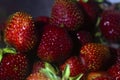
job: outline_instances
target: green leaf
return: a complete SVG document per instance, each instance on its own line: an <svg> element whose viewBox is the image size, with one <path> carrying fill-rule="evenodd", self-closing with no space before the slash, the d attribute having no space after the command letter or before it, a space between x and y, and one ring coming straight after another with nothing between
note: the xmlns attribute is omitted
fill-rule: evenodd
<svg viewBox="0 0 120 80"><path fill-rule="evenodd" d="M101 19L99 16L96 23L96 27L98 27L100 23Z"/></svg>
<svg viewBox="0 0 120 80"><path fill-rule="evenodd" d="M52 65L47 62L45 62L45 69L54 74L56 74L56 70L55 69Z"/></svg>
<svg viewBox="0 0 120 80"><path fill-rule="evenodd" d="M81 0L85 3L87 3L89 1L87 0Z"/></svg>
<svg viewBox="0 0 120 80"><path fill-rule="evenodd" d="M70 66L67 64L62 74L62 80L68 80L70 75Z"/></svg>
<svg viewBox="0 0 120 80"><path fill-rule="evenodd" d="M70 77L69 80L80 80L82 78L83 74L80 74L74 77Z"/></svg>

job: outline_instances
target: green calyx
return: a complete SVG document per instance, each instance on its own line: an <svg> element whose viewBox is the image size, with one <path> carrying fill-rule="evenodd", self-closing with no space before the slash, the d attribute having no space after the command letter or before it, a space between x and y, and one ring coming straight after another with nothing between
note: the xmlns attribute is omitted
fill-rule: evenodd
<svg viewBox="0 0 120 80"><path fill-rule="evenodd" d="M61 77L58 72L60 71L56 68L58 67L54 67L49 63L45 62L45 68L40 69L40 72L44 73L50 80L80 80L83 75L84 74L80 74L74 77L70 77L70 66L68 65L66 65L65 69L63 71Z"/></svg>
<svg viewBox="0 0 120 80"><path fill-rule="evenodd" d="M4 54L9 54L7 53L12 54L16 54L16 50L14 48L8 47L4 47L6 48L1 48L0 51L0 62L1 62Z"/></svg>
<svg viewBox="0 0 120 80"><path fill-rule="evenodd" d="M45 74L49 79L50 77L50 80L61 80L59 76L58 77L58 72L57 68L54 67L50 64L46 62L45 63L45 68L43 68L39 71Z"/></svg>

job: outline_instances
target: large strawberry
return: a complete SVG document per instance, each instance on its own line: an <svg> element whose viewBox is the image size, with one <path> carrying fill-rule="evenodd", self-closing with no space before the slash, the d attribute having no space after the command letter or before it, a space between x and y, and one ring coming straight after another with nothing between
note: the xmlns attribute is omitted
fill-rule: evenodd
<svg viewBox="0 0 120 80"><path fill-rule="evenodd" d="M35 31L35 29L31 15L27 14L29 13L21 12L17 12L13 14L8 18L7 24L6 22L6 27L4 33L4 37L6 42L14 47L19 51L24 52L26 52L32 49L34 49L32 48L36 45L37 39Z"/></svg>
<svg viewBox="0 0 120 80"><path fill-rule="evenodd" d="M24 79L28 76L29 70L29 66L28 59L25 54L21 53L16 53L18 54L5 54L3 57L1 62L0 63L0 80L26 80Z"/></svg>
<svg viewBox="0 0 120 80"><path fill-rule="evenodd" d="M104 68L104 64L108 61L110 57L110 53L109 48L105 45L98 43L87 43L89 44L85 44L84 47L83 45L80 51L80 56L82 60L84 65L87 67L88 71L90 70L91 71L95 71L100 70L103 66Z"/></svg>
<svg viewBox="0 0 120 80"><path fill-rule="evenodd" d="M43 60L51 62L61 62L67 58L71 53L73 45L72 42L71 38L68 34L66 30L63 28L52 25L49 25L45 26L41 41L38 48L38 54L37 52L38 57L42 59Z"/></svg>
<svg viewBox="0 0 120 80"><path fill-rule="evenodd" d="M82 27L82 25L84 22L84 17L83 12L79 9L77 4L71 0L55 0L55 2L52 8L51 15L51 17L50 22L55 25L60 26L66 27L68 31L69 30L73 30L71 31L78 29L80 27Z"/></svg>
<svg viewBox="0 0 120 80"><path fill-rule="evenodd" d="M100 24L100 29L103 35L108 41L113 42L119 42L120 40L120 11L112 10L105 10L102 14Z"/></svg>

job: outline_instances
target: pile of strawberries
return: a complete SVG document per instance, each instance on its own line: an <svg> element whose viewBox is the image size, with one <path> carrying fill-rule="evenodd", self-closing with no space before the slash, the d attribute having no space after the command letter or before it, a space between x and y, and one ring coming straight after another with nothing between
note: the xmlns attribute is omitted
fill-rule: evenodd
<svg viewBox="0 0 120 80"><path fill-rule="evenodd" d="M0 49L0 80L120 80L120 51L119 47L114 47L110 44L119 44L120 40L120 12L117 6L112 6L112 4L106 1L104 3L96 0L55 0L52 8L50 16L40 16L33 18L29 13L25 12L16 12L10 15L8 19L1 26L0 35L1 33L1 43L2 45Z"/></svg>

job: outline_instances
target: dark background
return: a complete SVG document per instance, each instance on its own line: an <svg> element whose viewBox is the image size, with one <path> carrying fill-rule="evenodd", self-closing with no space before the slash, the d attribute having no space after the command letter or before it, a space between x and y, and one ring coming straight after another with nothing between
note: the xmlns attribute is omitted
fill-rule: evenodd
<svg viewBox="0 0 120 80"><path fill-rule="evenodd" d="M17 11L25 11L32 15L33 17L42 16L50 16L51 10L51 8L53 4L54 0L0 0L0 22L4 21L9 15Z"/></svg>

